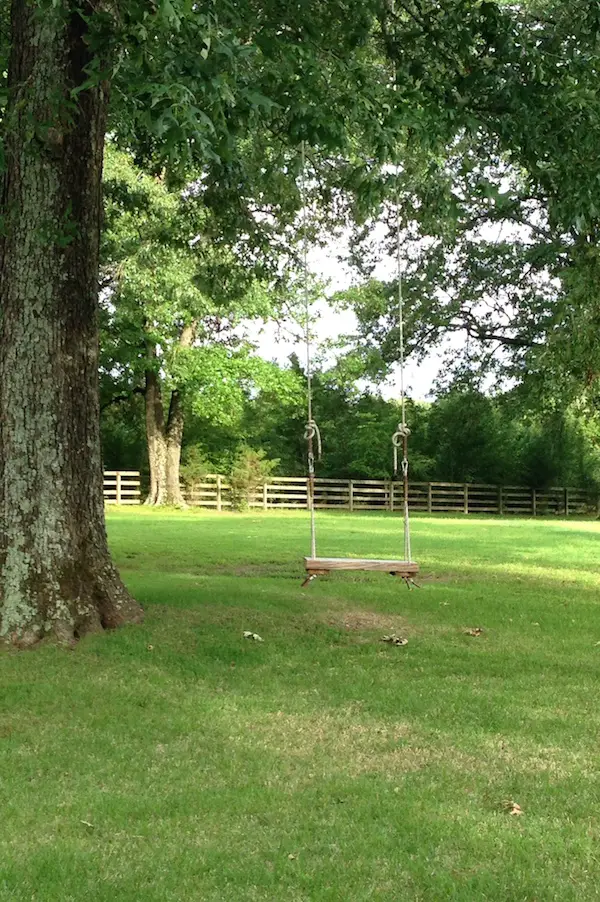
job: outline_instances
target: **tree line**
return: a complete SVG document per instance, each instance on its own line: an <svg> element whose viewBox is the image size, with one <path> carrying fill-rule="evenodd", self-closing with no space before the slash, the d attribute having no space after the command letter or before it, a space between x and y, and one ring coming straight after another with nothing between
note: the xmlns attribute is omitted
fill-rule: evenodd
<svg viewBox="0 0 600 902"><path fill-rule="evenodd" d="M414 481L441 481L523 485L538 488L559 485L590 488L600 486L600 424L597 417L579 404L551 405L534 411L523 405L517 390L492 397L472 385L454 384L439 394L433 402L407 402L407 417L410 428L410 476ZM254 467L254 478L259 481L271 475L298 476L306 472L304 377L295 361L296 392L281 397L275 388L245 397L236 414L226 422L203 417L190 408L182 442L181 483L191 487L207 473L220 473L229 477L244 467ZM354 385L342 385L327 372L314 375L314 408L323 441L323 457L317 464L317 476L336 478L391 478L393 471L391 438L400 418L399 403L368 390L358 391ZM149 470L143 402L135 397L124 404L107 408L102 417L103 458L108 469L140 469L148 489Z"/></svg>

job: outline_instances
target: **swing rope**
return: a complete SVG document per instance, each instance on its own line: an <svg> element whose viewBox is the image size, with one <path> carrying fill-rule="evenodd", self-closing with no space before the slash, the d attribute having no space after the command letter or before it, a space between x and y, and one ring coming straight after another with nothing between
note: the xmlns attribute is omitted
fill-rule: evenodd
<svg viewBox="0 0 600 902"><path fill-rule="evenodd" d="M310 325L310 302L308 280L308 217L306 187L306 158L305 141L301 143L301 173L300 188L303 213L302 224L303 237L302 248L302 278L304 305L306 360L307 406L307 420L304 432L304 438L307 442L307 501L310 514L311 548L311 558L316 560L315 483L315 462L321 458L322 450L321 434L313 415L312 356ZM392 438L394 469L394 480L402 473L403 489L404 561L412 562L409 511L408 454L408 439L410 432L406 419L404 315L404 308L401 257L401 226L399 202L397 197L396 253L398 296L400 390L401 420ZM317 453L315 457L315 442Z"/></svg>
<svg viewBox="0 0 600 902"><path fill-rule="evenodd" d="M394 470L394 480L399 476L399 462L403 483L403 514L404 536L404 560L411 562L410 520L409 515L409 489L408 474L409 470L408 451L408 439L410 435L410 430L406 421L405 363L404 322L404 308L401 261L401 229L399 205L397 200L396 253L398 297L400 385L401 420L392 438ZM402 450L401 460L399 453Z"/></svg>
<svg viewBox="0 0 600 902"><path fill-rule="evenodd" d="M401 467L403 488L404 559L408 562L412 561L411 548L409 506L409 480L408 441L410 431L406 419L405 360L404 317L404 300L403 295L401 229L400 201L398 177L398 169L396 169L395 199L396 215L396 263L398 314L399 330L399 356L401 420L392 438L394 470L394 480L398 477L399 450L402 449ZM397 92L397 69L394 61L393 68L393 93ZM392 0L392 12L394 9L394 0Z"/></svg>
<svg viewBox="0 0 600 902"><path fill-rule="evenodd" d="M310 304L308 282L308 239L306 189L305 174L306 164L305 141L301 143L301 201L303 212L303 234L302 257L303 287L305 324L306 366L307 392L307 422L305 428L304 437L307 442L307 497L310 516L311 544L311 558L316 559L315 487L315 463L314 442L316 438L317 450L317 458L320 459L322 451L321 437L319 428L313 416L312 370L311 353L310 316Z"/></svg>

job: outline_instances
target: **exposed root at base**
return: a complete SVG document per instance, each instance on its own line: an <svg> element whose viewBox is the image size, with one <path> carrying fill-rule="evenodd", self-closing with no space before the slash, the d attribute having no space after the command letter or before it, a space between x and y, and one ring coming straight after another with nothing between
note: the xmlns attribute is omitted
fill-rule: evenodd
<svg viewBox="0 0 600 902"><path fill-rule="evenodd" d="M52 585L32 598L30 593L26 606L33 615L23 619L22 623L5 624L6 634L0 643L22 650L30 649L45 641L54 642L64 647L73 647L83 636L143 621L143 609L127 591L114 567L110 565L93 580L89 579L87 583L92 588L83 595L81 588L83 580L75 587L63 584L59 599L55 596ZM0 598L0 621L2 612L2 602Z"/></svg>

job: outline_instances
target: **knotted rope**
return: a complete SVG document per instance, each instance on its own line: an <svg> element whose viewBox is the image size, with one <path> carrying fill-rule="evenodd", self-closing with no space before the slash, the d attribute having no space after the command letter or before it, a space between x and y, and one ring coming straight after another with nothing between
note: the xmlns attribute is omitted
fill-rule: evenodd
<svg viewBox="0 0 600 902"><path fill-rule="evenodd" d="M393 449L394 479L398 476L399 452L402 448L401 468L403 483L404 560L411 562L411 549L409 507L409 489L408 474L409 470L408 451L408 439L411 433L406 421L405 363L404 322L404 309L401 260L401 227L398 189L396 189L397 226L396 231L396 252L398 299L399 342L400 393L401 411L401 420L392 438Z"/></svg>
<svg viewBox="0 0 600 902"><path fill-rule="evenodd" d="M314 466L315 460L320 460L322 456L322 442L319 427L314 419L310 419L306 424L304 434L304 439L307 440L312 447L309 448L308 459L308 465L309 473L314 473ZM316 438L317 452L315 456L314 452L314 441Z"/></svg>
<svg viewBox="0 0 600 902"><path fill-rule="evenodd" d="M392 437L393 451L394 478L397 478L399 471L399 449L402 448L403 454L401 461L401 470L403 475L408 475L408 460L406 454L406 450L407 440L410 435L410 430L406 424L399 423L395 432Z"/></svg>
<svg viewBox="0 0 600 902"><path fill-rule="evenodd" d="M320 432L313 415L311 348L310 321L310 305L308 283L308 242L306 188L305 176L306 164L305 141L301 143L301 200L303 215L303 234L302 253L303 291L305 314L306 372L307 382L307 422L305 428L304 437L307 442L307 466L308 470L307 491L307 500L310 513L311 531L311 558L316 558L316 531L314 498L315 492L315 466L314 439L317 439L317 459L321 459L322 449Z"/></svg>

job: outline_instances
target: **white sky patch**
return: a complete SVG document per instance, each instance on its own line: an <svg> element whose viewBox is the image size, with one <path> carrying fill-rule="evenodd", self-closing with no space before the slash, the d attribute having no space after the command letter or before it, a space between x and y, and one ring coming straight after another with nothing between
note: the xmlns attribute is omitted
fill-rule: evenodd
<svg viewBox="0 0 600 902"><path fill-rule="evenodd" d="M336 292L348 288L356 279L351 269L340 258L348 251L344 240L337 240L322 247L312 247L308 255L308 264L310 272L325 285L325 299L312 305L311 315L317 340L312 350L315 356L318 350L317 344L337 338L341 335L355 333L357 329L357 320L352 310L340 311L333 310L326 299ZM278 324L270 323L250 330L250 338L257 344L258 354L283 366L287 363L291 354L295 352L304 365L306 357L305 342L297 333L299 328L291 323ZM430 398L433 386L442 364L443 349L430 352L420 363L408 361L405 368L405 384L407 394L415 400L426 400ZM390 399L398 397L400 392L400 381L396 366L392 376L379 387L383 397ZM395 277L395 260L386 256L375 269L374 278L388 281ZM445 348L462 346L463 342L457 335L445 343Z"/></svg>
<svg viewBox="0 0 600 902"><path fill-rule="evenodd" d="M343 261L348 257L350 235L346 233L333 239L322 247L316 246L311 248L308 255L308 268L312 275L325 285L323 300L312 305L311 315L315 337L313 356L318 354L318 345L346 334L357 334L357 319L351 310L341 311L332 309L326 298L359 282L353 270ZM409 358L405 366L405 387L407 395L415 400L430 400L433 396L434 383L448 364L448 356L457 355L465 348L466 336L461 332L447 334L438 347L431 350L418 362ZM304 364L306 357L305 343L295 327L286 323L278 325L270 324L254 331L253 337L262 356L284 366L294 351ZM472 236L493 242L531 238L530 227L523 224L502 222L494 225L486 223ZM389 282L396 278L396 254L382 256L373 273L374 279ZM400 397L399 367L395 366L388 380L379 386L382 396L388 399ZM375 225L370 242L371 248L383 246L387 227L381 222ZM534 226L542 224L538 211L534 210L528 214ZM483 383L483 389L491 391L494 385L491 374ZM512 308L507 298L506 315L510 323Z"/></svg>

